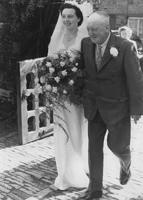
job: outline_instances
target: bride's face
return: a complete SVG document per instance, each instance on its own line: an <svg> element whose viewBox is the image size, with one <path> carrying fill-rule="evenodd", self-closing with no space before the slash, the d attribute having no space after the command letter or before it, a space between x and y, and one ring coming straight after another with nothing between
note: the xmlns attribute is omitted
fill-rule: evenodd
<svg viewBox="0 0 143 200"><path fill-rule="evenodd" d="M77 28L79 20L79 19L76 15L75 10L71 8L66 8L62 11L62 15L61 13L62 17L63 23L67 29L72 29Z"/></svg>

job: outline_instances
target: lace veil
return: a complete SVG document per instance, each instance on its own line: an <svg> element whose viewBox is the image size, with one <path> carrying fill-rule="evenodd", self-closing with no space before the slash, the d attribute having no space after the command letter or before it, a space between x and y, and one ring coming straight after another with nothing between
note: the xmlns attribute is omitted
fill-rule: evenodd
<svg viewBox="0 0 143 200"><path fill-rule="evenodd" d="M62 22L62 18L60 14L59 15L58 20L53 33L51 37L51 38L48 48L48 55L51 55L55 53L56 51L56 46L58 46L58 41L59 43L60 39L63 35L65 30L64 31L64 26ZM85 34L85 38L88 35L86 26L87 24L87 19L89 15L93 12L92 5L90 3L86 2L82 3L84 4L79 4L74 0L72 1L66 1L66 3L68 3L73 4L80 8L80 9L82 12L83 16L83 20L82 24L78 27L79 31L80 31L84 34L83 35Z"/></svg>

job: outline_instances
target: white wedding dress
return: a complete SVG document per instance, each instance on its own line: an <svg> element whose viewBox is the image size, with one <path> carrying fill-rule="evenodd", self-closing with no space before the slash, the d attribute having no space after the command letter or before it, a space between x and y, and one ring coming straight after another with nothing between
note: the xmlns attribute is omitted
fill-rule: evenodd
<svg viewBox="0 0 143 200"><path fill-rule="evenodd" d="M65 107L66 105L67 110L61 108L56 111L56 115L60 116L64 121L56 117L54 118L55 122L60 123L66 129L67 133L61 128L56 124L54 128L55 152L55 156L57 169L58 174L54 184L59 190L64 190L70 187L83 188L88 187L89 180L87 175L88 171L88 138L87 121L84 117L84 112L82 106L78 106L65 102ZM87 32L84 26L80 29L79 29L76 37L71 43L70 47L66 48L63 42L63 34L59 33L60 37L59 36L57 40L53 39L53 43L49 47L49 55L62 49L69 50L76 50L80 51L81 45L81 40L87 36Z"/></svg>
<svg viewBox="0 0 143 200"><path fill-rule="evenodd" d="M87 121L84 117L83 108L82 106L78 106L65 102L65 107L66 105L67 110L60 108L57 112L56 110L56 114L62 118L64 120L60 120L60 119L55 117L55 122L57 122L61 124L66 130L68 134L68 137L66 134L64 130L57 125L56 124L54 129L55 147L55 156L57 168L58 175L55 181L55 186L60 189L63 190L69 188L67 187L72 187L83 188L88 186L88 178L86 174L87 171L88 173L88 147L87 140L88 142L87 133ZM74 41L70 47L70 48L66 49L63 43L62 42L62 37L58 44L59 50L61 49L71 50L69 49L80 50L81 39L83 38L83 34L79 32L78 33L76 38Z"/></svg>

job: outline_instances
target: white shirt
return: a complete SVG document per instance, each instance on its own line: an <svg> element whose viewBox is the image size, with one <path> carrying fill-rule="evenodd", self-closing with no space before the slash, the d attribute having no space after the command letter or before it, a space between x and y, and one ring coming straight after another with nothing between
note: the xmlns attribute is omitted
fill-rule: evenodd
<svg viewBox="0 0 143 200"><path fill-rule="evenodd" d="M101 51L102 57L103 57L107 44L109 40L111 34L109 33L108 37L106 37L108 38L104 41L105 42L100 45L101 47Z"/></svg>

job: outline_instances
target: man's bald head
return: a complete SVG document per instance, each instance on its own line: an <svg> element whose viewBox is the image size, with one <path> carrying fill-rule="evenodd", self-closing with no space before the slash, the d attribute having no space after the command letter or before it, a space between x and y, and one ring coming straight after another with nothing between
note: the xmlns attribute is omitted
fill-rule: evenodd
<svg viewBox="0 0 143 200"><path fill-rule="evenodd" d="M109 16L106 12L102 11L98 11L93 13L88 17L88 21L87 22L89 23L94 22L98 23L102 23L109 26L110 22L110 20Z"/></svg>
<svg viewBox="0 0 143 200"><path fill-rule="evenodd" d="M104 42L107 38L110 32L110 20L109 16L106 12L102 11L97 11L99 12L95 12L90 15L87 22L87 27L89 35L93 43L101 44L104 43Z"/></svg>

